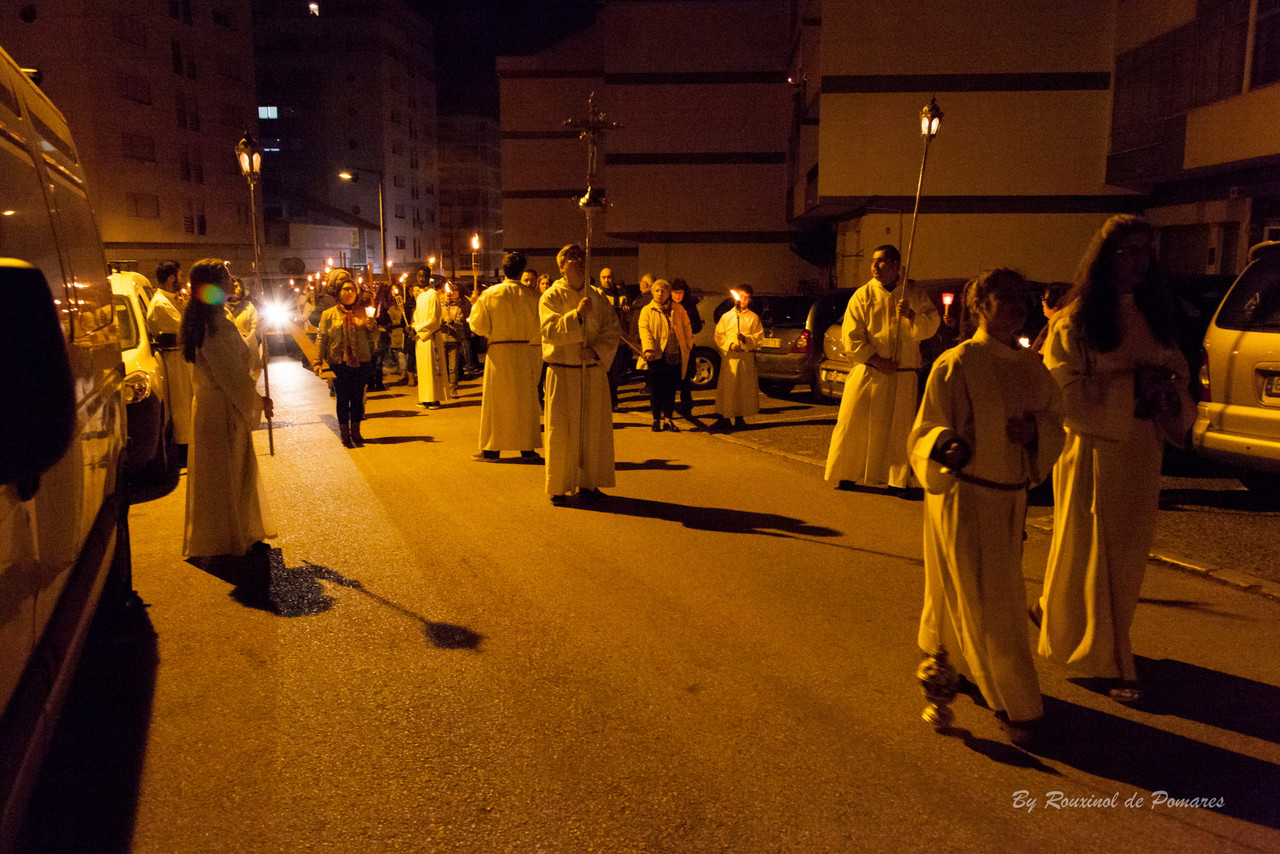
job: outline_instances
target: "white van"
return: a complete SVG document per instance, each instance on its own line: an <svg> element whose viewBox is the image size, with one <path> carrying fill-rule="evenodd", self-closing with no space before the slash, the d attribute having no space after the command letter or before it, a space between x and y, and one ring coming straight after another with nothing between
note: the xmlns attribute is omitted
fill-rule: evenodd
<svg viewBox="0 0 1280 854"><path fill-rule="evenodd" d="M0 851L10 850L92 617L106 587L126 597L131 587L124 475L126 416L122 393L123 367L100 233L86 191L84 174L62 114L28 79L4 51L0 49L0 302L0 337L10 358L0 377L0 620Z"/></svg>
<svg viewBox="0 0 1280 854"><path fill-rule="evenodd" d="M125 370L124 384L128 429L128 474L134 480L163 478L169 472L169 450L174 441L172 416L165 365L160 353L161 343L150 334L146 321L150 305L149 280L138 272L117 272L110 275L117 327ZM175 341L162 343L177 346Z"/></svg>

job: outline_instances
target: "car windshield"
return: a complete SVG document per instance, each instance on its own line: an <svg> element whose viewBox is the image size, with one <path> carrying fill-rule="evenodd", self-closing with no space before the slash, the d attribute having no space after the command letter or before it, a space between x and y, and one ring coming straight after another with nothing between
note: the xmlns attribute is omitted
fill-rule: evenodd
<svg viewBox="0 0 1280 854"><path fill-rule="evenodd" d="M1228 294L1218 313L1216 324L1219 328L1243 331L1248 330L1280 330L1280 252L1273 252L1260 258L1247 268Z"/></svg>
<svg viewBox="0 0 1280 854"><path fill-rule="evenodd" d="M131 306L127 297L116 295L112 297L115 313L115 320L122 350L130 350L139 346L139 332Z"/></svg>
<svg viewBox="0 0 1280 854"><path fill-rule="evenodd" d="M783 296L756 297L751 307L757 309L763 325L772 328L793 328L800 329L805 327L809 312L816 298L811 295L787 295Z"/></svg>

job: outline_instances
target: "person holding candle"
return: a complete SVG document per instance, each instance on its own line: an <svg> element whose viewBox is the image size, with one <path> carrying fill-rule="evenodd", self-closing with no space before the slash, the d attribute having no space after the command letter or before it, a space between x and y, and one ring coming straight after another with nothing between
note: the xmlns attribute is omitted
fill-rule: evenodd
<svg viewBox="0 0 1280 854"><path fill-rule="evenodd" d="M442 326L444 320L443 303L439 292L442 284L429 278L418 298L413 319L413 326L417 337L416 352L419 374L418 393L420 404L427 409L440 409L440 400L449 398Z"/></svg>
<svg viewBox="0 0 1280 854"><path fill-rule="evenodd" d="M366 386L372 378L374 345L378 329L373 305L361 305L358 288L349 271L343 268L333 268L327 280L337 291L338 304L324 311L318 325L317 341L318 359L314 369L319 375L327 362L334 375L333 381L340 438L345 448L356 448L364 446L359 423L364 419L364 398Z"/></svg>
<svg viewBox="0 0 1280 854"><path fill-rule="evenodd" d="M842 489L852 489L855 484L884 489L901 497L909 497L907 439L917 409L918 373L922 364L920 343L936 334L941 319L925 291L901 281L900 254L892 244L875 248L871 260L872 278L851 296L842 325L842 345L854 365L846 380L837 421L830 444L824 479Z"/></svg>
<svg viewBox="0 0 1280 854"><path fill-rule="evenodd" d="M754 351L762 345L764 334L759 316L749 308L753 291L750 285L742 284L729 291L734 300L734 307L722 315L715 329L715 343L721 354L721 364L715 406L718 417L710 429L724 431L745 426L745 416L759 414L759 389Z"/></svg>

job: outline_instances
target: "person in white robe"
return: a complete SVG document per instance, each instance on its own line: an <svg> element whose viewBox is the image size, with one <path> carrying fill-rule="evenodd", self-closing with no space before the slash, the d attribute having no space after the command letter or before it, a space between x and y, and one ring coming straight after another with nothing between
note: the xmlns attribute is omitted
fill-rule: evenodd
<svg viewBox="0 0 1280 854"><path fill-rule="evenodd" d="M183 552L186 557L243 556L257 543L277 535L261 487L252 434L264 414L271 415L271 400L259 394L249 372L250 358L248 347L224 308L225 295L231 287L230 276L221 260L207 259L196 264L191 271L192 298L185 315L182 331L182 352L194 365L193 437L189 451Z"/></svg>
<svg viewBox="0 0 1280 854"><path fill-rule="evenodd" d="M759 414L759 386L754 352L762 346L764 337L763 329L759 316L748 307L754 290L748 285L739 285L731 291L735 300L735 306L720 317L715 330L714 339L721 358L714 408L719 418L712 425L713 431L745 426L745 416Z"/></svg>
<svg viewBox="0 0 1280 854"><path fill-rule="evenodd" d="M1054 526L1043 594L1038 604L1042 614L1039 654L1087 676L1102 679L1111 697L1121 703L1136 703L1142 698L1129 637L1157 519L1163 443L1182 444L1196 414L1189 394L1187 363L1178 348L1169 311L1172 301L1152 261L1153 231L1146 221L1129 214L1109 218L1086 251L1069 305L1053 318L1044 348L1044 362L1063 390L1066 444L1054 472Z"/></svg>
<svg viewBox="0 0 1280 854"><path fill-rule="evenodd" d="M192 432L192 410L193 390L192 365L184 359L176 343L160 349L160 355L165 367L168 397L172 420L175 444L186 447L190 444ZM176 262L169 261L161 263L157 270L158 288L152 296L147 315L147 326L152 335L170 334L176 337L181 329L183 312L174 302L174 295L179 291L181 268Z"/></svg>
<svg viewBox="0 0 1280 854"><path fill-rule="evenodd" d="M846 380L826 464L825 479L839 488L850 488L855 484L904 491L908 484L907 436L916 413L919 369L923 366L919 343L936 334L941 320L928 295L912 283L901 284L899 253L895 247L885 244L872 253L872 278L854 293L847 307L842 326L842 345L854 366Z"/></svg>
<svg viewBox="0 0 1280 854"><path fill-rule="evenodd" d="M589 501L606 497L600 487L613 487L615 480L612 411L607 375L622 334L617 317L604 293L586 282L585 250L573 243L558 252L557 263L562 276L541 297L539 307L543 360L547 364L545 425L546 461L546 490L553 504L562 505L576 492Z"/></svg>
<svg viewBox="0 0 1280 854"><path fill-rule="evenodd" d="M256 382L263 369L261 346L261 340L258 334L259 315L255 305L248 297L247 291L240 279L233 277L233 288L226 305L228 315L235 324L251 353L250 374Z"/></svg>
<svg viewBox="0 0 1280 854"><path fill-rule="evenodd" d="M975 684L1015 741L1023 742L1044 711L1026 621L1027 598L1022 569L1023 536L1028 488L1047 478L1063 444L1059 388L1034 352L1019 347L1014 339L1026 321L1030 288L1019 274L1004 269L985 272L968 285L967 302L982 324L973 338L945 352L933 367L919 412L909 436L912 468L925 489L925 598L918 636L920 648L931 655L944 647Z"/></svg>
<svg viewBox="0 0 1280 854"><path fill-rule="evenodd" d="M416 334L416 356L418 368L418 395L421 405L429 409L439 409L442 401L448 399L450 394L446 367L444 347L444 335L442 331L443 313L439 283L428 280L428 284L423 290L417 301L412 323Z"/></svg>
<svg viewBox="0 0 1280 854"><path fill-rule="evenodd" d="M541 344L538 293L518 280L526 264L525 256L519 252L508 252L503 259L504 282L488 288L478 296L467 319L473 333L489 339L484 367L479 441L480 449L479 460L498 460L501 451L519 451L524 459L537 460L536 449L542 446L537 385L541 364L538 348Z"/></svg>

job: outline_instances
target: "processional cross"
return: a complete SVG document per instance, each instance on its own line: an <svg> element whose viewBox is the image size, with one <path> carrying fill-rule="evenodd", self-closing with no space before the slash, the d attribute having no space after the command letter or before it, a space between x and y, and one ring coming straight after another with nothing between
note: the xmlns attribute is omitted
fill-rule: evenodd
<svg viewBox="0 0 1280 854"><path fill-rule="evenodd" d="M605 133L620 128L620 122L605 120L605 114L596 104L594 91L588 98L588 116L585 120L572 118L564 121L564 125L568 128L579 132L579 139L587 140L588 156L587 185L586 193L577 201L579 206L587 216L587 234L585 248L587 255L587 268L589 277L590 248L593 214L597 213L605 207L604 192L594 187Z"/></svg>

